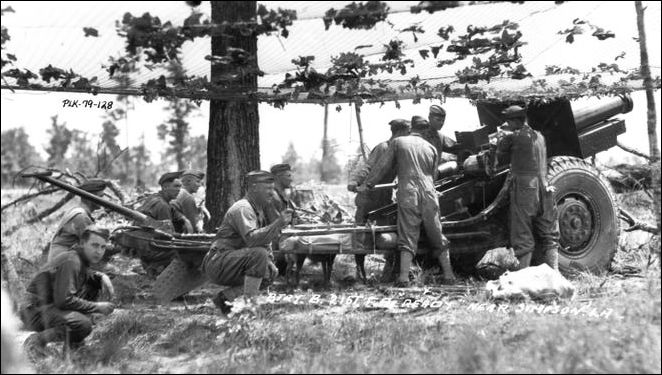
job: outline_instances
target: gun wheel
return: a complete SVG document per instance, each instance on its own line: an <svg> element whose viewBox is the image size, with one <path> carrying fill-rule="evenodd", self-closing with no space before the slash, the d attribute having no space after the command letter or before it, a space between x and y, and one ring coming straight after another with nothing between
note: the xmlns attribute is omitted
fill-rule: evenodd
<svg viewBox="0 0 662 375"><path fill-rule="evenodd" d="M617 248L620 231L618 215L618 208L614 193L609 185L594 166L579 158L564 156L552 158L549 162L549 166L547 178L549 183L557 188L555 198L558 210L560 238L559 261L559 267L562 272L571 272L575 270L587 270L594 273L605 271L609 268Z"/></svg>

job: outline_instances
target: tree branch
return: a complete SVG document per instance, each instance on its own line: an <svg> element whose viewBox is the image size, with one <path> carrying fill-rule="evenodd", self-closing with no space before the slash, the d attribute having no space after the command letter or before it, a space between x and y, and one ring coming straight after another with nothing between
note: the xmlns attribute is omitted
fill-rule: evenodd
<svg viewBox="0 0 662 375"><path fill-rule="evenodd" d="M630 147L624 145L620 142L617 141L617 146L623 150L630 153L635 155L646 159L651 162L651 156L647 155L642 152Z"/></svg>
<svg viewBox="0 0 662 375"><path fill-rule="evenodd" d="M51 194L60 190L60 189L56 187L52 187L45 190L40 191L30 194L25 195L11 202L4 205L0 208L0 212L4 211L5 209L10 207L27 200L34 198L38 196Z"/></svg>

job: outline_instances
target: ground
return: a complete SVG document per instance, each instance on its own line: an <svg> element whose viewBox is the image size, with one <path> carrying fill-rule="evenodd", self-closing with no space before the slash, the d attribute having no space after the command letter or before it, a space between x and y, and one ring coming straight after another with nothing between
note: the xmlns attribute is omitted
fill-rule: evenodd
<svg viewBox="0 0 662 375"><path fill-rule="evenodd" d="M600 275L578 274L570 279L578 290L574 299L542 303L529 301L507 302L491 301L483 291L484 283L470 278L453 287L433 286L400 290L372 283L367 287L355 281L353 256L341 256L336 260L333 287L325 290L318 287L321 277L321 266L308 263L304 268L303 288L289 293L280 281L269 288L257 309L241 305L238 312L229 318L221 317L209 299L219 289L208 284L179 301L166 306L157 305L151 293L151 281L140 272L137 260L117 255L110 264L118 294L118 307L110 317L95 316L96 326L85 347L63 357L61 345L50 344L51 356L34 364L39 372L101 373L110 372L222 372L295 372L480 372L586 372L661 373L661 295L659 262L648 248L659 250L659 241L641 232L623 234L611 271ZM38 265L42 249L50 238L61 213L32 226L19 226L35 207L42 207L38 200L34 206L22 206L2 212L2 250L15 267L19 280L26 283ZM640 219L651 220L650 199L640 192L619 194L618 201ZM368 274L377 277L382 264L380 256L368 256ZM2 190L3 205L21 192ZM15 296L21 284L10 291ZM340 199L344 205L350 201L345 197Z"/></svg>

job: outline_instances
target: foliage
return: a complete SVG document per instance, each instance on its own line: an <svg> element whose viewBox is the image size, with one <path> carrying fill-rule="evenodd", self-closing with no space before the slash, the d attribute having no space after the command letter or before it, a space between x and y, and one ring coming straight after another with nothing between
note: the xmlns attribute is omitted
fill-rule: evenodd
<svg viewBox="0 0 662 375"><path fill-rule="evenodd" d="M64 159L66 153L71 143L73 133L66 127L66 123L58 123L58 114L51 117L52 122L51 127L47 132L50 136L49 146L45 149L48 155L48 160L49 166L59 165Z"/></svg>
<svg viewBox="0 0 662 375"><path fill-rule="evenodd" d="M37 152L34 146L28 140L29 136L22 127L2 131L0 153L1 151L1 185L4 186L11 183L17 173L25 168L34 165L38 165L42 163L41 157ZM17 179L16 183L20 184L25 183L22 179Z"/></svg>
<svg viewBox="0 0 662 375"><path fill-rule="evenodd" d="M340 25L344 28L353 29L363 29L367 30L372 28L379 22L386 20L390 8L386 3L379 1L367 1L366 3L360 2L358 3L354 2L337 11L333 8L328 10L323 18L325 29L328 30L332 23Z"/></svg>
<svg viewBox="0 0 662 375"><path fill-rule="evenodd" d="M599 40L605 40L609 38L614 38L615 34L610 31L606 31L602 28L592 24L584 20L577 18L573 20L573 26L564 30L557 32L561 35L566 35L566 43L573 43L576 35L580 35L585 33L587 25L593 32L591 35L595 37Z"/></svg>

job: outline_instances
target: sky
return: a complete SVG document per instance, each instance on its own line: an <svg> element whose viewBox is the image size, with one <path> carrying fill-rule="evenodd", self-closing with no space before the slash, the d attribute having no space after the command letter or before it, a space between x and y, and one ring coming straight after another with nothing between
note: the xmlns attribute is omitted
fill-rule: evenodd
<svg viewBox="0 0 662 375"><path fill-rule="evenodd" d="M409 34L398 35L397 29L381 23L369 31L349 31L334 25L325 32L321 19L313 19L330 7L340 8L345 2L326 4L314 2L266 2L268 7L296 8L303 20L295 22L289 38L261 37L258 46L259 66L268 74L260 80L260 87L281 80L286 71L292 68L290 60L298 55L316 54L315 66L320 70L328 66L330 56L362 44L374 45L362 51L367 54L383 52L382 44L397 35L405 41L408 54L416 60L415 73L424 78L454 73L458 68L437 69L431 60L421 61L416 50L439 40L434 31L441 25L451 23L459 30L469 25L493 25L507 19L519 21L528 44L520 50L527 68L536 75L543 73L545 65L568 65L584 70L603 62L611 63L622 50L627 55L618 61L620 67L631 68L639 64L638 45L632 38L637 35L633 2L569 2L558 7L552 2L463 7L430 15L425 12L417 16L405 12L392 14L389 18L395 25L408 25L417 20L429 32L420 35L416 43ZM139 14L146 10L177 23L187 16L188 8L181 2L144 3L98 2L68 3L2 2L2 8L10 4L17 13L3 16L3 24L9 28L12 38L7 47L18 56L20 62L37 68L49 63L78 71L89 76L103 74L101 66L107 56L121 50L123 41L114 34L114 19L120 19L124 10ZM47 130L55 113L71 128L84 130L94 135L100 132L105 110L96 108L63 108L63 100L115 101L114 96L2 90L2 130L23 126L30 135L30 140L41 153L48 140ZM319 104L289 104L282 110L260 103L260 155L263 169L279 162L291 141L302 158L320 157L324 108ZM148 104L140 98L132 98L135 109L130 112L127 121L120 124L119 144L123 147L136 145L143 134L156 163L165 144L157 139L156 127L167 118L162 99ZM418 106L404 100L398 110L393 103L365 105L362 109L365 142L370 148L388 137L388 122L394 118L409 118L414 114L425 115L431 102L423 100ZM354 108L346 105L338 113L333 105L329 111L329 136L339 143L339 159L342 164L357 150L359 143ZM624 115L628 132L620 137L623 142L644 151L648 150L646 127L645 95L639 92L633 94L635 106L631 113ZM450 98L444 105L448 114L444 132L452 136L456 130L471 130L478 126L475 108L467 100ZM618 37L601 42L588 35L580 35L574 44L567 44L557 32L570 26L575 17L583 17L600 26L613 31ZM655 72L660 73L660 2L650 2L646 20L650 60ZM184 65L196 74L207 74L208 66L202 57L208 52L208 41L184 46ZM209 102L203 102L198 116L191 119L191 135L207 134ZM631 158L619 149L600 156L607 163ZM102 35L98 40L82 37L83 26L96 26ZM401 10L419 2L389 3L394 10ZM660 97L659 90L655 95L659 117Z"/></svg>

